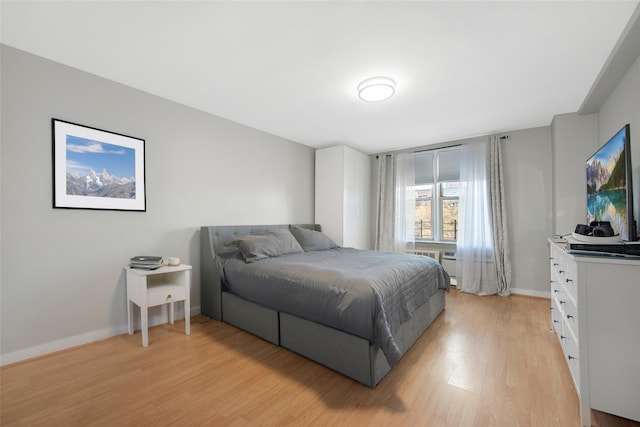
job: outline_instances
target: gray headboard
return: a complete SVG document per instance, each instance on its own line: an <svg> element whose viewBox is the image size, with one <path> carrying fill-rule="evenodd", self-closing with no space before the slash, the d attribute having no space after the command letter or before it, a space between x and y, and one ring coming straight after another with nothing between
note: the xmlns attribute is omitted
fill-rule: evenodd
<svg viewBox="0 0 640 427"><path fill-rule="evenodd" d="M223 289L221 278L222 276L221 265L216 259L216 253L238 236L277 229L288 228L290 225L245 225L241 226L201 226L201 272L200 276L201 280L201 313L220 321L222 320L222 310L221 293ZM313 230L321 231L321 226L317 224L295 224L296 226Z"/></svg>

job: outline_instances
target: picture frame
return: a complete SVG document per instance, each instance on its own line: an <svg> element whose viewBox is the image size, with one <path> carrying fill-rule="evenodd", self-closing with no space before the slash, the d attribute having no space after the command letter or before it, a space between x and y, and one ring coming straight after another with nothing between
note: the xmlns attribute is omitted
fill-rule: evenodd
<svg viewBox="0 0 640 427"><path fill-rule="evenodd" d="M125 135L52 118L53 172L53 208L131 211L146 211L145 150L145 140Z"/></svg>

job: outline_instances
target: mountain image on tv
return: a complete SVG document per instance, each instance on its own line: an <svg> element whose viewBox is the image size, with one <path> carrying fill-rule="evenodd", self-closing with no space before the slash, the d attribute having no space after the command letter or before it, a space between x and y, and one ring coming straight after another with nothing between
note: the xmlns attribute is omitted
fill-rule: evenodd
<svg viewBox="0 0 640 427"><path fill-rule="evenodd" d="M626 162L624 149L622 149L613 155L606 164L601 163L597 158L592 164L587 164L587 195L595 194L601 191L620 189L624 190L626 187L626 172L625 168Z"/></svg>
<svg viewBox="0 0 640 427"><path fill-rule="evenodd" d="M587 221L609 221L615 233L623 235L627 233L626 227L627 205L627 180L625 144L625 138L623 133L619 133L592 156L587 162L586 168L587 182Z"/></svg>

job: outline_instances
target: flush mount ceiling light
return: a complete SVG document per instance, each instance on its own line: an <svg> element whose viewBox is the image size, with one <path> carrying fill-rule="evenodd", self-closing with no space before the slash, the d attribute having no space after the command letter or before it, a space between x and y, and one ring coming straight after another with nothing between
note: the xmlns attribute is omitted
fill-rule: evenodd
<svg viewBox="0 0 640 427"><path fill-rule="evenodd" d="M358 85L358 94L361 99L368 102L376 102L383 101L390 98L394 94L396 85L393 79L386 77L374 77L365 80Z"/></svg>

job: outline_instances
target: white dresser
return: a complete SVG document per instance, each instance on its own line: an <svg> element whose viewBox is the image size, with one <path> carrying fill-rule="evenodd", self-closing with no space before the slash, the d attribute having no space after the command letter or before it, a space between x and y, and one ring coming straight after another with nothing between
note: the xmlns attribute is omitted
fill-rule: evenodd
<svg viewBox="0 0 640 427"><path fill-rule="evenodd" d="M565 243L550 239L551 322L561 344L580 402L581 420L582 426L591 426L590 408L635 420L640 422L640 261L613 257L585 256L568 254L565 249Z"/></svg>

